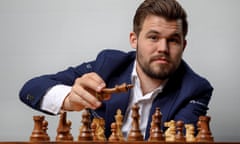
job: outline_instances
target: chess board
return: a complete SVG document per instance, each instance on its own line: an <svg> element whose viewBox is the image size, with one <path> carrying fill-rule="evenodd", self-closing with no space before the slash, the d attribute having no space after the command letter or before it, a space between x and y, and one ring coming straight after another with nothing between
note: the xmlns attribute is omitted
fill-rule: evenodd
<svg viewBox="0 0 240 144"><path fill-rule="evenodd" d="M185 143L189 144L196 143L213 143L220 144L235 143L239 142L215 142L209 127L210 117L208 116L200 116L197 125L198 134L196 136L194 133L195 129L193 125L189 124L184 124L183 121L175 121L173 120L166 122L163 125L168 128L163 132L161 128L161 116L160 108L156 108L155 112L152 116L152 119L149 138L145 141L139 128L139 122L140 116L138 113L139 107L135 104L132 108L132 127L129 131L129 135L125 138L121 132L121 129L123 117L120 110L117 110L115 117L115 121L111 125L111 130L112 134L106 138L104 134L104 119L98 118L90 119L90 113L87 109L82 112L82 124L79 131L78 137L74 138L71 133L71 121L67 119L67 112L60 113L56 136L54 139L50 139L47 132L48 128L48 123L44 115L33 116L34 125L31 133L28 140L20 142L0 142L0 143L19 144L28 144L35 143L54 144L69 143L80 144L109 144L113 143L124 144L160 144L175 143L180 144ZM184 135L183 130L185 129L186 133Z"/></svg>
<svg viewBox="0 0 240 144"><path fill-rule="evenodd" d="M86 142L70 142L64 141L66 142L60 141L62 142L57 141L45 142L37 142L21 141L17 142L19 141L11 142L12 141L7 142L2 142L4 141L0 142L0 144L69 144L67 143L76 144L173 144L173 142L148 142L144 141L143 143L143 141L137 142L127 142L129 141L121 142L96 142L92 141ZM211 144L240 144L240 142L211 142ZM198 144L198 142L189 143L187 142L174 142L174 144ZM206 143L199 142L199 144L204 144ZM208 143L207 143L205 144L210 144Z"/></svg>

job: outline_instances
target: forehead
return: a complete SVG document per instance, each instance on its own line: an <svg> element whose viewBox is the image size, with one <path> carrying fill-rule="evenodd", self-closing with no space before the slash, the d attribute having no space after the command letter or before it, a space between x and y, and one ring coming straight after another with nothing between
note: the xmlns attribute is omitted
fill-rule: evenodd
<svg viewBox="0 0 240 144"><path fill-rule="evenodd" d="M142 32L146 32L151 31L153 30L158 32L162 34L171 34L175 33L182 34L182 22L179 18L179 20L168 20L162 17L153 15L150 15L145 18L145 19L142 26Z"/></svg>

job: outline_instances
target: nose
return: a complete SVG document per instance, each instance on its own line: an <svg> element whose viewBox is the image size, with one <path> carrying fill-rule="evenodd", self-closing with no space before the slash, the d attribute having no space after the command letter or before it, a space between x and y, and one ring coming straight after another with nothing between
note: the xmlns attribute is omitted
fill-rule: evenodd
<svg viewBox="0 0 240 144"><path fill-rule="evenodd" d="M161 38L163 39L159 40L159 42L157 46L159 47L157 49L159 53L168 53L169 52L169 48L167 39L165 38Z"/></svg>

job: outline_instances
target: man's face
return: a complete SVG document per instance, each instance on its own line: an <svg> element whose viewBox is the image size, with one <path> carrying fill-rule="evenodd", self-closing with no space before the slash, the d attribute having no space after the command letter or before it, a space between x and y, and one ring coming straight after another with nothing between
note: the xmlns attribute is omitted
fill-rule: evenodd
<svg viewBox="0 0 240 144"><path fill-rule="evenodd" d="M150 78L164 80L168 78L178 67L181 61L182 56L186 43L186 42L183 36L182 29L182 24L181 20L173 21L168 21L162 17L151 15L145 18L145 20L142 26L142 29L138 36L134 33L130 33L130 41L133 48L136 48L137 54L137 71L144 74Z"/></svg>

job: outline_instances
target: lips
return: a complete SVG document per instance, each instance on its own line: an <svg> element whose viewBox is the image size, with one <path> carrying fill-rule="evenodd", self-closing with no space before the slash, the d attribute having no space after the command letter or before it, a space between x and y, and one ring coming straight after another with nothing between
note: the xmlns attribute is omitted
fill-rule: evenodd
<svg viewBox="0 0 240 144"><path fill-rule="evenodd" d="M168 57L161 55L156 56L152 57L150 61L152 62L156 62L160 63L165 64L169 63L169 61Z"/></svg>

